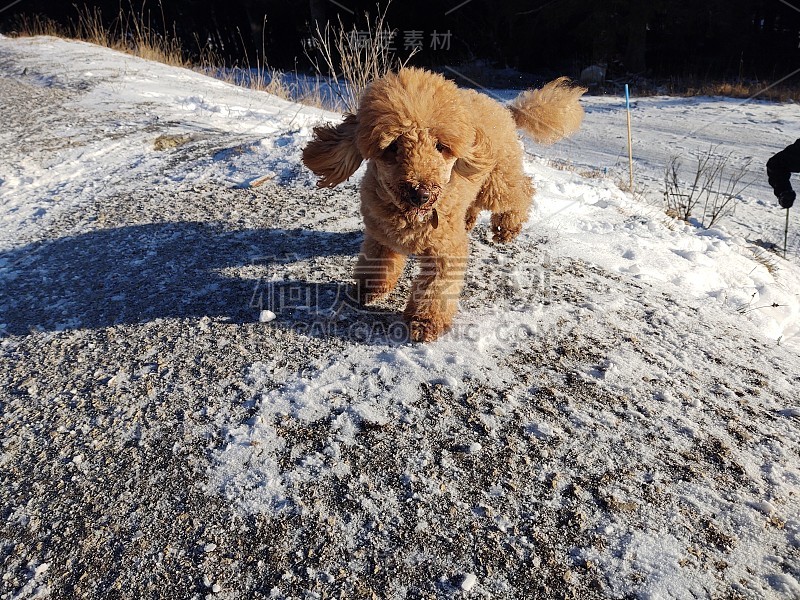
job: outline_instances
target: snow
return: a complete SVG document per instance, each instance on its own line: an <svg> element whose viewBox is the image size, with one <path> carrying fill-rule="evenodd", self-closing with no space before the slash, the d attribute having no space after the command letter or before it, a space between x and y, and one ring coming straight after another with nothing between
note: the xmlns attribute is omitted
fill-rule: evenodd
<svg viewBox="0 0 800 600"><path fill-rule="evenodd" d="M460 588L465 592L470 592L477 582L477 577L472 573L465 574L461 583Z"/></svg>
<svg viewBox="0 0 800 600"><path fill-rule="evenodd" d="M275 313L269 310L262 310L259 314L259 321L263 323L267 323L273 321L276 317Z"/></svg>
<svg viewBox="0 0 800 600"><path fill-rule="evenodd" d="M785 211L780 209L765 176L767 159L797 139L800 128L800 112L794 103L779 104L759 100L757 96L749 101L716 97L672 98L656 97L637 98L632 105L632 129L635 188L658 208L662 197L664 170L671 157L679 156L687 168L691 166L695 157L714 147L720 155L731 153L731 164L743 164L750 159L745 181L752 183L736 206L734 214L725 219L724 225L727 230L753 244L759 241L769 241L782 247ZM583 168L610 174L615 181L628 183L627 129L625 111L618 98L592 97L585 100L586 118L582 129L568 141L547 151L549 158ZM796 254L798 249L797 227L793 227L788 252ZM531 152L541 154L533 144L526 144Z"/></svg>
<svg viewBox="0 0 800 600"><path fill-rule="evenodd" d="M0 159L3 174L0 195L2 206L0 244L6 245L77 205L111 192L122 176L134 179L158 176L164 184L199 183L218 174L229 183L245 186L254 178L283 177L283 171L290 168L287 157L296 154L310 124L319 120L321 111L272 98L264 102L264 96L184 69L176 69L117 52L99 52L88 44L43 38L18 40L2 39L2 49L27 47L29 54L14 53L15 67L25 82L43 90L57 103L70 90L85 90L77 97L68 96L63 100L74 113L72 122L48 126L47 115L39 115L26 139L13 139L11 132L0 133L0 144L7 148L22 147L41 137L63 149L55 156L39 152L26 153L25 161L7 155ZM222 133L239 135L250 143L238 149L235 168L225 156L212 156L206 161L176 171L164 169L163 156L154 146L151 131L156 123L170 123L168 135L174 140L212 141ZM91 115L99 115L112 119L113 131L97 126ZM55 75L40 76L42 68L50 68ZM44 56L50 62L46 67L40 62ZM249 179L241 167L254 173Z"/></svg>
<svg viewBox="0 0 800 600"><path fill-rule="evenodd" d="M273 517L313 510L301 490L357 478L364 490L357 502L377 523L401 518L400 498L354 470L351 458L369 430L456 431L461 424L452 405L482 389L495 395L470 408L473 434L447 450L425 437L396 453L416 502L454 496L456 506L493 522L508 537L523 526L523 511L565 510L582 501L578 516L598 542L573 549L574 557L599 570L611 597L694 598L732 589L743 596L789 598L800 596L797 559L800 542L800 473L796 367L800 364L800 270L795 237L786 260L772 253L766 261L757 241L782 242L782 217L763 177L745 192L735 214L707 231L668 217L652 199L620 190L626 162L623 102L615 98L588 97L586 126L574 139L546 149L529 144L526 166L538 192L530 223L511 247L497 248L479 239L473 244L467 293L452 331L431 345L408 345L400 331L364 315L327 311L319 316L327 331L348 342L333 345L298 371L288 370L280 353L254 362L242 379L253 408L249 420L225 422L225 409L216 418L224 444L210 452L204 491L227 499L243 514ZM207 182L242 188L273 180L288 187L312 185L298 161L314 123L339 117L176 69L78 43L46 38L0 39L0 56L12 57L16 74L74 110L75 122L46 122L31 138L51 140L57 150L35 145L22 157L14 150L27 142L0 131L0 250L13 250L45 235L50 224L90 202L113 201L115 191L143 180L176 189ZM797 106L723 99L654 97L637 100L634 106L637 180L657 192L663 167L675 151L689 155L714 144L758 166L795 137L800 125ZM552 486L551 506L530 506L499 476L483 490L484 504L470 505L458 478L467 472L462 455L479 461L511 431L522 431L526 451L560 470L531 467L529 477L514 484ZM234 150L165 163L165 150L155 150L150 125L169 122L163 148L199 147L223 133L241 141ZM486 576L454 563L447 589L482 593ZM316 432L317 447L292 446L287 424ZM355 232L359 222L352 210L325 225L331 232ZM23 593L37 597L49 568L35 565ZM284 314L263 308L252 315L267 328L280 328ZM23 267L0 258L0 282L12 282ZM619 476L589 493L580 482L612 472ZM298 266L300 258L273 265L276 281ZM125 386L131 376L120 370L108 380L108 386ZM331 216L323 211L308 217L309 229ZM430 404L421 398L421 388L441 394ZM420 533L438 526L422 518L415 526ZM70 459L78 467L90 459L79 453ZM574 168L554 169L554 160L568 161ZM715 471L694 468L700 462L719 465ZM724 555L725 569L708 566ZM210 541L201 548L211 554L218 546ZM499 575L492 585L508 585Z"/></svg>

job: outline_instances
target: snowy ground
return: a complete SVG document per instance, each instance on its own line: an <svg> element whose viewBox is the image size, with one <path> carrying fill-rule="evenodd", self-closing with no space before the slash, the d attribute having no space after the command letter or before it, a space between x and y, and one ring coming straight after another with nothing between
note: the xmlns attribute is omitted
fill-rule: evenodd
<svg viewBox="0 0 800 600"><path fill-rule="evenodd" d="M0 41L0 421L0 597L432 598L436 597L795 598L800 596L800 374L800 272L795 244L786 262L761 246L782 243L782 216L761 179L747 191L734 216L707 232L667 218L654 202L624 194L616 185L624 163L624 115L617 99L587 98L587 125L576 138L548 149L527 145L539 195L530 224L511 246L491 245L485 222L474 231L468 282L454 331L431 345L405 343L400 315L409 280L378 309L365 313L342 301L360 239L356 182L334 191L318 191L298 160L312 124L331 115L88 45L44 38ZM663 165L675 149L690 154L713 143L754 159L754 168L796 137L800 122L796 107L715 99L648 98L636 105L637 175L656 195ZM258 322L262 308L277 313L270 323ZM549 166L558 159L575 165L566 171Z"/></svg>

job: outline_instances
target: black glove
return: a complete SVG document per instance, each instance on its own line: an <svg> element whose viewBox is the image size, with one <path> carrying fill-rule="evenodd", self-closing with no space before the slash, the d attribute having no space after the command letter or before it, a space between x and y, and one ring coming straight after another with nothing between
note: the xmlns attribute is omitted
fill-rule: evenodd
<svg viewBox="0 0 800 600"><path fill-rule="evenodd" d="M796 197L796 193L792 190L786 190L788 191L781 192L778 196L778 201L781 207L787 209L792 208L793 204Z"/></svg>

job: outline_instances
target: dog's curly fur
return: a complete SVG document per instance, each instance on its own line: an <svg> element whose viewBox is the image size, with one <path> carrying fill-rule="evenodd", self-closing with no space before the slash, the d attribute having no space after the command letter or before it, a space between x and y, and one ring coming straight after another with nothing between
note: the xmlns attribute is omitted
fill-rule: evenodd
<svg viewBox="0 0 800 600"><path fill-rule="evenodd" d="M508 108L478 92L461 89L440 75L417 68L406 68L372 82L362 97L356 115L347 115L341 124L316 127L313 140L303 150L303 163L320 177L319 187L333 187L352 175L364 159L369 162L361 186L361 210L365 226L365 237L355 271L359 300L367 304L390 293L401 275L408 255L416 255L422 264L405 311L413 341L433 341L452 324L462 286L468 253L468 235L482 209L492 211L491 224L495 242L508 242L518 235L527 219L535 188L523 171L522 150L515 129L520 127L539 143L551 143L578 130L584 114L578 100L586 89L571 86L565 78L558 79L537 90L522 93Z"/></svg>

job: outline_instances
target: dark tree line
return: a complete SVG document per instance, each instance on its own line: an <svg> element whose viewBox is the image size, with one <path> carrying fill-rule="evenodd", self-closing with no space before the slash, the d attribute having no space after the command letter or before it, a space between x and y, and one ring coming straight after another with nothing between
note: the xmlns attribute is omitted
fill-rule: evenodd
<svg viewBox="0 0 800 600"><path fill-rule="evenodd" d="M711 78L776 79L800 67L800 11L778 0L594 0L394 0L388 8L387 21L398 32L394 42L401 56L413 44L421 49L414 64L453 64L469 60L487 60L493 63L532 72L565 71L573 73L590 64L607 63L610 73ZM376 14L376 0L161 0L151 0L142 6L141 0L123 0L125 10L149 15L152 25L174 27L188 52L198 52L198 45L209 44L225 59L242 63L246 53L252 64L263 51L271 67L305 70L309 65L303 51L314 25L341 19L346 26L366 31L364 13ZM0 15L0 27L9 32L20 13L44 15L63 23L76 15L75 7L61 0L24 0ZM119 14L120 0L97 0L86 4L99 7L109 22Z"/></svg>

